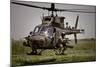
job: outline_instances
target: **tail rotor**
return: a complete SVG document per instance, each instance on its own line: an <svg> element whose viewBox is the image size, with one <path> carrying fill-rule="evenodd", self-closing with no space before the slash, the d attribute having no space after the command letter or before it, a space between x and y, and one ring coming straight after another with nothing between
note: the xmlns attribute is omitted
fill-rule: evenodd
<svg viewBox="0 0 100 67"><path fill-rule="evenodd" d="M77 29L78 24L79 16L77 16L75 25L75 29ZM75 44L77 44L77 34L75 32L74 35Z"/></svg>

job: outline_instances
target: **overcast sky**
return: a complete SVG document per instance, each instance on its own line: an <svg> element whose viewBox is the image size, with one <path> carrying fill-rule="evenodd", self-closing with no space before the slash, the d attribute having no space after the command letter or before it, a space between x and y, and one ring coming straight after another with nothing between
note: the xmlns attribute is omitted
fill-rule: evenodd
<svg viewBox="0 0 100 67"><path fill-rule="evenodd" d="M28 35L30 31L32 31L36 25L43 23L41 22L42 14L46 15L44 16L48 15L48 11L39 9L37 8L33 8L19 5L13 4L9 5L11 6L11 38L18 39L20 39ZM69 22L69 25L74 26L75 24L77 14L78 16L79 14L79 19L78 28L86 30L85 31L85 33L83 34L78 34L78 39L83 38L95 38L95 23L96 25L95 13L83 13L67 12L58 12L58 16L64 16L65 18L64 22ZM86 11L95 11L95 6L83 5L79 5L63 4L55 4L56 9L57 8L66 9L84 9ZM50 3L42 3L32 2L26 1L28 2L23 1L25 2L21 2L23 3L40 6L46 7L50 7L51 6ZM71 40L72 38L73 40L73 36L69 36Z"/></svg>

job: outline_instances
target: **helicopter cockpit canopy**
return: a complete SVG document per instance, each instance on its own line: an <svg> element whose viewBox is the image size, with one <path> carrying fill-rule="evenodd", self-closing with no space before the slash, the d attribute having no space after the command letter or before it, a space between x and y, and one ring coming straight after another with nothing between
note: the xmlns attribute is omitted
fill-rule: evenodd
<svg viewBox="0 0 100 67"><path fill-rule="evenodd" d="M48 26L43 26L40 30L40 34L44 34L45 36L50 37L53 35L53 28Z"/></svg>
<svg viewBox="0 0 100 67"><path fill-rule="evenodd" d="M38 33L40 28L39 26L36 26L34 30L34 33Z"/></svg>
<svg viewBox="0 0 100 67"><path fill-rule="evenodd" d="M34 33L38 33L38 34L47 36L48 37L52 37L53 33L53 27L47 26L43 26L39 27L41 26L36 26L34 30Z"/></svg>

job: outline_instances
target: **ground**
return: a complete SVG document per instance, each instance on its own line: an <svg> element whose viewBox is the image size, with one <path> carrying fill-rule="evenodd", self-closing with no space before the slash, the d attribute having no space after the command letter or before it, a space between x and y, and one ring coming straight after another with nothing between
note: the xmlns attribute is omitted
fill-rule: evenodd
<svg viewBox="0 0 100 67"><path fill-rule="evenodd" d="M11 48L12 48L11 62L12 62L11 66L17 66L32 65L46 64L61 63L65 63L80 62L95 61L96 61L96 43L95 39L80 39L82 40L78 40L78 44L74 45L74 48L70 49L70 48L65 51L65 55L55 55L55 52L53 50L49 50L49 49L42 52L42 55L27 55L26 53L31 51L31 49L27 47L25 47L22 45L22 41L20 40L21 41L12 40L12 44Z"/></svg>

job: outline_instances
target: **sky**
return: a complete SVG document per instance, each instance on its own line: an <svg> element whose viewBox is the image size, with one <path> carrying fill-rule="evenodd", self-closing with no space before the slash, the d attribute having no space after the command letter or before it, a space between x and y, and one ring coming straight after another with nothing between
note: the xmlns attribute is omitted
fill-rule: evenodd
<svg viewBox="0 0 100 67"><path fill-rule="evenodd" d="M48 11L36 8L28 7L20 5L12 4L10 5L11 11L10 9L11 13L10 11L11 21L10 19L11 23L11 38L19 40L17 39L21 39L30 34L29 33L29 32L34 30L34 27L37 25L42 23L41 18L42 20L42 17L43 13L46 17L48 15ZM96 34L95 30L96 31L95 27L96 25L96 18L95 13L80 13L76 12L78 13L74 12L58 12L58 16L64 16L65 18L64 22L66 23L67 21L70 26L75 26L75 23L77 15L79 15L78 27L79 29L83 29L86 31L82 34L78 34L78 39L89 38L95 38ZM95 6L86 5L82 5L66 4L55 4L56 9L57 8L64 9L83 9L85 11L95 11L96 7L95 9ZM27 1L22 1L21 3L37 5L38 6L49 7L51 6L50 3L43 3ZM70 39L73 39L73 35L71 35L67 37L70 37Z"/></svg>

